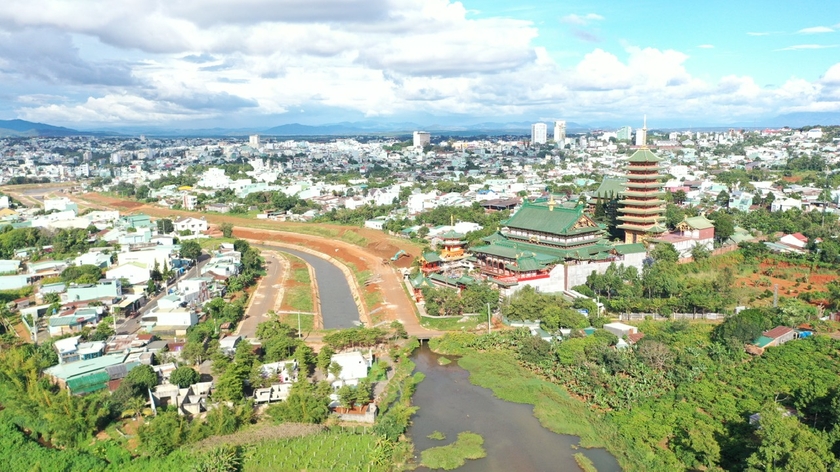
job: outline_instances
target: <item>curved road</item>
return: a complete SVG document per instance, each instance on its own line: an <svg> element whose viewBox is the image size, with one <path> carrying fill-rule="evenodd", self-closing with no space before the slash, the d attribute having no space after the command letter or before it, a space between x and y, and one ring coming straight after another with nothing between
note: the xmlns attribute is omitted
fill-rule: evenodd
<svg viewBox="0 0 840 472"><path fill-rule="evenodd" d="M353 328L360 322L360 314L348 283L342 271L332 263L321 258L305 252L278 246L253 245L260 249L287 253L300 258L312 266L315 273L317 290L320 300L320 305L325 329Z"/></svg>

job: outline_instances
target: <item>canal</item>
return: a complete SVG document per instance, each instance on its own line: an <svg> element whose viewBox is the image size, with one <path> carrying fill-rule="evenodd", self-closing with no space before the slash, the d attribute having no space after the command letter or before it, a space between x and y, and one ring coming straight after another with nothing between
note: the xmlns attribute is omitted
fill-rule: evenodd
<svg viewBox="0 0 840 472"><path fill-rule="evenodd" d="M495 397L491 390L476 386L469 382L469 372L458 366L456 362L443 366L438 363L440 356L424 345L412 355L418 370L427 376L418 386L411 402L420 409L414 416L408 433L414 444L418 463L421 450L453 443L459 432L470 431L483 436L487 457L469 461L457 470L465 472L552 471L580 471L573 455L581 451L592 461L599 472L622 471L616 459L604 449L574 449L580 439L575 436L557 434L544 428L533 414L533 405L506 402ZM427 438L435 431L443 432L447 438L441 441ZM430 470L421 467L416 470Z"/></svg>

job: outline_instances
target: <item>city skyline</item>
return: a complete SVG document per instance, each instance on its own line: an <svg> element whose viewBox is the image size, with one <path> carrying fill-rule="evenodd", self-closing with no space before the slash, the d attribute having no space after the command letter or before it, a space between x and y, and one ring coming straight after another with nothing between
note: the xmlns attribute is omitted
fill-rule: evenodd
<svg viewBox="0 0 840 472"><path fill-rule="evenodd" d="M723 125L800 112L840 112L840 5L808 2L795 9L779 1L725 3L717 1L693 5L654 1L631 5L605 0L590 2L584 7L540 1L523 4L506 1L319 1L205 1L108 3L99 1L9 1L0 7L0 119L21 119L83 129L129 126L171 126L183 128L276 126L287 123L322 124L348 121L413 122L431 124L567 120L582 123L622 122L636 126L643 113L654 123L690 122L699 125Z"/></svg>

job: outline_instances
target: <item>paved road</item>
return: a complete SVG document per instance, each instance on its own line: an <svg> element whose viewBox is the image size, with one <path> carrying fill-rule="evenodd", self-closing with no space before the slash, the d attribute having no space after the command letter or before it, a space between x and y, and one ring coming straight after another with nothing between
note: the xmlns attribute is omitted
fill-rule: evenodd
<svg viewBox="0 0 840 472"><path fill-rule="evenodd" d="M302 259L311 265L315 273L318 290L320 297L320 305L325 329L331 329L350 328L356 326L360 320L360 315L352 293L343 272L335 265L321 258L302 251L282 247L256 246L262 249L269 249L290 254Z"/></svg>
<svg viewBox="0 0 840 472"><path fill-rule="evenodd" d="M255 338L256 329L258 324L269 319L265 316L270 310L275 310L277 299L277 295L282 287L282 283L284 279L283 261L273 253L264 251L260 254L264 257L266 264L266 274L259 282L259 284L253 295L253 300L246 312L245 317L239 326L238 334L246 338Z"/></svg>

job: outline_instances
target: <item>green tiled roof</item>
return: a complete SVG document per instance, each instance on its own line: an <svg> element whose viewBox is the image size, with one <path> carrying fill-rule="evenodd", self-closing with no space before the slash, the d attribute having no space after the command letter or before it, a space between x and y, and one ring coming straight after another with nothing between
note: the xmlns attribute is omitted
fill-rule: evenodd
<svg viewBox="0 0 840 472"><path fill-rule="evenodd" d="M708 220L705 216L702 215L685 219L685 222L692 228L700 230L704 229L713 228L713 221Z"/></svg>
<svg viewBox="0 0 840 472"><path fill-rule="evenodd" d="M545 264L538 262L534 256L526 256L517 258L516 264L507 264L506 267L510 270L518 272L528 272L540 270L544 268Z"/></svg>
<svg viewBox="0 0 840 472"><path fill-rule="evenodd" d="M438 254L434 252L425 252L422 254L422 258L428 263L432 263L441 262L441 260Z"/></svg>
<svg viewBox="0 0 840 472"><path fill-rule="evenodd" d="M574 208L564 208L560 206L554 206L552 211L548 205L524 203L522 207L510 218L504 223L507 227L519 229L538 231L553 234L568 234L572 233L571 229L578 220L584 216L582 205ZM598 230L597 226L585 229L594 231ZM583 232L578 229L573 232Z"/></svg>
<svg viewBox="0 0 840 472"><path fill-rule="evenodd" d="M564 249L556 247L533 244L522 241L516 241L504 239L497 239L489 245L471 248L472 253L490 255L508 259L516 259L525 255L533 256L539 262L545 265L559 262L565 259L593 260L593 256L601 252L608 252L614 248L611 244L606 244L600 241L594 244L574 249Z"/></svg>
<svg viewBox="0 0 840 472"><path fill-rule="evenodd" d="M422 273L418 273L418 275L412 279L411 278L411 283L414 288L418 288L431 287L431 283L428 278L423 275Z"/></svg>
<svg viewBox="0 0 840 472"><path fill-rule="evenodd" d="M660 158L657 157L653 152L646 148L643 148L636 151L628 160L628 162L633 163L647 162L656 163L660 162Z"/></svg>
<svg viewBox="0 0 840 472"><path fill-rule="evenodd" d="M454 231L455 230L451 230L439 235L440 238L445 239L459 239L459 240L465 237L466 236L462 234Z"/></svg>
<svg viewBox="0 0 840 472"><path fill-rule="evenodd" d="M643 243L636 243L634 244L622 244L614 246L615 251L622 255L630 254L635 253L643 253L647 251Z"/></svg>

